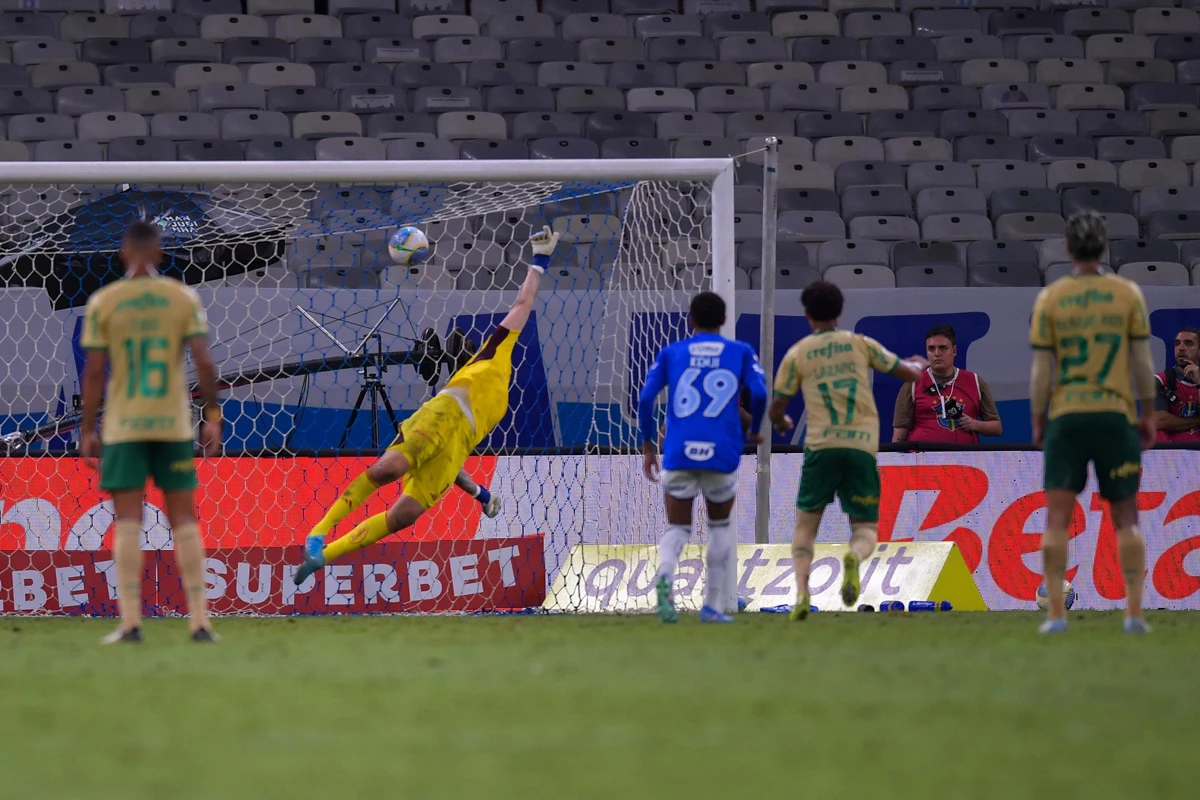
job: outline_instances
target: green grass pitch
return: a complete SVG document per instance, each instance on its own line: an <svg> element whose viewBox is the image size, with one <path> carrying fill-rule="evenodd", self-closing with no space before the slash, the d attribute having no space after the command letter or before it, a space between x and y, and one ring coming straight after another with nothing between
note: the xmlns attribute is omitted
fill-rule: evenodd
<svg viewBox="0 0 1200 800"><path fill-rule="evenodd" d="M733 626L701 626L692 615L669 627L650 617L392 617L217 620L220 646L190 644L182 620L150 621L143 645L102 648L96 644L111 620L0 618L0 797L97 799L274 798L713 798L770 797L928 798L1195 798L1194 754L1200 698L1200 614L1151 613L1156 632L1145 638L1126 637L1115 614L1074 614L1068 636L1045 640L1034 633L1039 616L1017 613L862 615L821 614L796 625L777 615L743 614Z"/></svg>

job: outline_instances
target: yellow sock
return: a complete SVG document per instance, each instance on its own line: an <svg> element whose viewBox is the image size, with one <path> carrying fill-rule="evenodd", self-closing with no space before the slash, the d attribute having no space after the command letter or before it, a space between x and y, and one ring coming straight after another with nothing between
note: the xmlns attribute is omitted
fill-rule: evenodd
<svg viewBox="0 0 1200 800"><path fill-rule="evenodd" d="M340 538L325 547L323 552L327 562L370 545L391 534L386 517L386 513L381 513L368 518L347 535Z"/></svg>
<svg viewBox="0 0 1200 800"><path fill-rule="evenodd" d="M341 496L327 512L320 522L313 528L312 534L323 536L327 536L337 524L357 508L379 488L370 479L365 471L357 477L346 487Z"/></svg>

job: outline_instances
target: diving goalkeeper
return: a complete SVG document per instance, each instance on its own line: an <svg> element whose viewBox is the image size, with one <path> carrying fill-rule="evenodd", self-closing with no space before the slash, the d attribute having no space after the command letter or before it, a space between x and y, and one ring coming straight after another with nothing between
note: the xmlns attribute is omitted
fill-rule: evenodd
<svg viewBox="0 0 1200 800"><path fill-rule="evenodd" d="M482 499L480 488L462 471L467 458L507 413L514 344L530 316L542 276L560 237L547 226L530 240L533 253L530 268L513 307L470 360L455 373L443 390L423 404L413 415L402 422L397 437L377 462L353 480L305 540L303 561L295 573L294 583L298 586L329 561L365 547L414 524L423 513L437 503L454 484L483 502L489 517L498 513L498 498ZM326 545L324 537L380 487L404 477L402 497L386 512L367 518L348 534Z"/></svg>

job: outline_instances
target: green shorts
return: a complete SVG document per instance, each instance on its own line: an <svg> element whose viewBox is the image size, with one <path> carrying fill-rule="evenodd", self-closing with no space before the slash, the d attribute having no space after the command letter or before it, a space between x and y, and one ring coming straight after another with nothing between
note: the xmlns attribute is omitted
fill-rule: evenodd
<svg viewBox="0 0 1200 800"><path fill-rule="evenodd" d="M845 513L853 519L871 522L878 521L879 509L880 481L875 455L864 451L848 448L831 448L816 450L805 450L803 466L797 499L797 508L807 512L822 511L837 496Z"/></svg>
<svg viewBox="0 0 1200 800"><path fill-rule="evenodd" d="M172 491L194 489L197 485L194 463L194 446L192 440L167 442L159 441L142 441L105 444L102 449L101 470L101 489L112 492L144 488L147 478L152 476L156 486L163 491Z"/></svg>
<svg viewBox="0 0 1200 800"><path fill-rule="evenodd" d="M1101 497L1109 501L1118 501L1136 494L1139 485L1141 452L1140 439L1136 429L1123 414L1113 412L1064 414L1048 422L1044 442L1044 488L1048 490L1068 490L1078 495L1086 486L1088 462L1094 463Z"/></svg>

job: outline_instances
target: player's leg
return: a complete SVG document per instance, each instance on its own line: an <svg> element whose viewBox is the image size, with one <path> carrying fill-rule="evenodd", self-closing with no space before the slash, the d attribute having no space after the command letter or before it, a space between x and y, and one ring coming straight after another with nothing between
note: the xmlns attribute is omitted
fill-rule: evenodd
<svg viewBox="0 0 1200 800"><path fill-rule="evenodd" d="M366 470L353 479L345 488L338 499L309 533L309 537L319 537L322 541L339 523L360 506L378 489L383 486L398 480L408 472L410 466L407 456L397 448L404 441L404 435L401 431L385 453Z"/></svg>
<svg viewBox="0 0 1200 800"><path fill-rule="evenodd" d="M1064 586L1068 555L1069 528L1075 508L1076 498L1086 485L1088 457L1087 437L1092 435L1086 425L1088 415L1073 415L1067 414L1052 420L1047 424L1043 448L1044 464L1044 485L1047 507L1046 528L1042 540L1043 574L1049 604L1048 618L1039 629L1043 633L1059 633L1067 630Z"/></svg>
<svg viewBox="0 0 1200 800"><path fill-rule="evenodd" d="M806 450L797 497L797 516L792 544L792 554L796 585L796 603L789 617L794 621L806 620L810 610L809 576L819 526L826 506L834 499L838 483L838 470L832 462L834 458L828 450Z"/></svg>
<svg viewBox="0 0 1200 800"><path fill-rule="evenodd" d="M168 520L171 526L176 558L187 600L190 633L195 641L214 642L218 639L212 632L208 615L204 576L205 551L199 532L195 515L194 494L197 484L194 462L194 443L190 440L171 442L154 442L149 445L152 478L156 486L163 492Z"/></svg>
<svg viewBox="0 0 1200 800"><path fill-rule="evenodd" d="M699 483L693 471L665 471L660 477L664 491L664 500L667 522L667 528L660 540L659 549L659 565L655 576L657 616L664 623L677 622L678 617L673 598L673 582L681 554L691 535L692 528L694 499L699 492Z"/></svg>
<svg viewBox="0 0 1200 800"><path fill-rule="evenodd" d="M142 512L145 483L150 474L150 456L148 442L128 442L104 445L101 460L101 488L112 496L115 516L113 551L120 619L119 628L102 641L106 644L125 642L141 641L141 585L144 574L144 563L141 548Z"/></svg>
<svg viewBox="0 0 1200 800"><path fill-rule="evenodd" d="M1145 622L1142 607L1143 588L1145 572L1145 543L1138 524L1137 494L1140 475L1141 455L1140 441L1135 427L1120 415L1113 414L1102 423L1098 423L1094 438L1094 459L1101 497L1109 502L1113 521L1117 533L1119 557L1125 585L1127 606L1124 618L1124 627L1127 632L1138 634L1149 632L1150 628Z"/></svg>
<svg viewBox="0 0 1200 800"><path fill-rule="evenodd" d="M734 567L737 544L731 517L737 485L737 475L713 472L704 474L702 486L705 496L709 520L709 538L706 557L705 601L700 616L702 622L732 622L733 618L722 612L725 604L726 577Z"/></svg>
<svg viewBox="0 0 1200 800"><path fill-rule="evenodd" d="M493 519L500 513L501 503L499 496L493 494L485 487L475 482L463 469L455 480L455 485L480 503L486 516Z"/></svg>
<svg viewBox="0 0 1200 800"><path fill-rule="evenodd" d="M852 608L858 599L861 588L860 568L862 563L874 552L878 539L877 529L880 482L876 459L873 454L853 449L837 450L841 468L841 482L838 489L838 494L842 507L850 519L851 535L848 551L843 558L843 581L841 591L843 605Z"/></svg>

